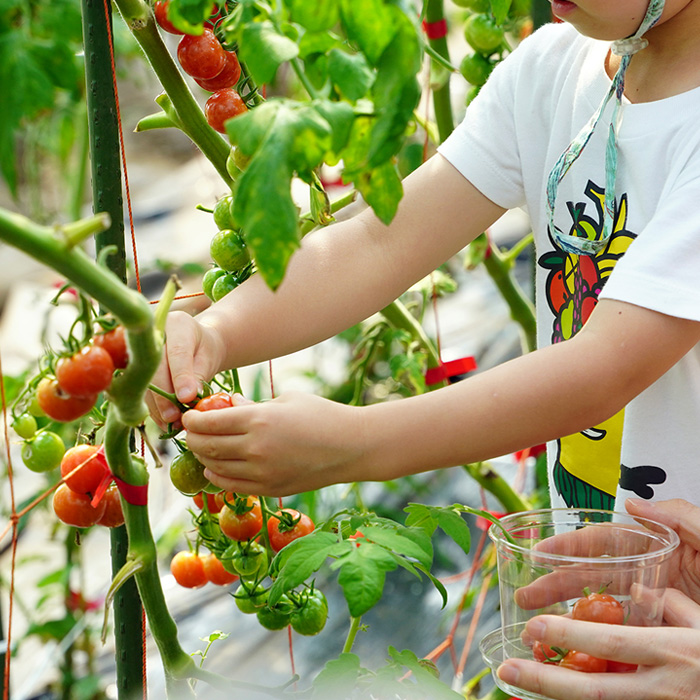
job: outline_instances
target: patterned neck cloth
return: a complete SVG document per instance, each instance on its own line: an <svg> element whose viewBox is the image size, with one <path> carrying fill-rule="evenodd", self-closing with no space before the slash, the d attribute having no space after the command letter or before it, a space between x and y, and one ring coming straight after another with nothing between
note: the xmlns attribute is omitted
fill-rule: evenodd
<svg viewBox="0 0 700 700"><path fill-rule="evenodd" d="M546 189L549 229L557 245L565 252L577 255L593 255L604 248L612 232L615 201L615 185L618 165L617 138L621 122L621 111L625 77L631 59L634 54L648 45L648 41L642 36L659 20L664 7L665 0L650 0L646 13L638 30L630 37L612 42L610 51L621 57L620 65L612 81L610 89L597 110L588 122L558 159L549 176ZM591 239L563 232L554 225L555 204L559 185L563 178L586 146L599 123L606 108L614 96L614 100L605 156L605 189L603 230L599 238ZM578 232L578 228L574 226L574 231Z"/></svg>

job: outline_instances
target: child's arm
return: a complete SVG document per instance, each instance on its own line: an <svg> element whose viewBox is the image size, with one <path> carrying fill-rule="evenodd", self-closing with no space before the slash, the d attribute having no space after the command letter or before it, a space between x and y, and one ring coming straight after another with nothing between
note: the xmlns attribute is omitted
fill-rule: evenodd
<svg viewBox="0 0 700 700"><path fill-rule="evenodd" d="M700 323L666 315L621 302L602 300L582 330L574 338L516 359L444 389L411 398L363 407L350 407L316 397L294 394L261 404L242 405L212 413L187 412L183 417L190 447L211 471L210 479L222 488L261 495L285 495L343 482L392 479L412 473L486 459L591 427L613 415L664 373L700 340Z"/></svg>
<svg viewBox="0 0 700 700"><path fill-rule="evenodd" d="M194 319L184 313L171 313L167 327L166 359L154 381L157 386L176 393L185 402L193 399L202 380L207 380L221 370L248 365L304 348L331 336L366 318L394 300L409 287L457 252L495 221L505 211L485 197L439 154L404 180L404 195L397 214L389 226L383 225L369 208L351 220L334 224L306 237L300 250L293 255L283 283L274 294L257 274ZM173 406L164 400L150 397L153 417L163 423L160 411Z"/></svg>

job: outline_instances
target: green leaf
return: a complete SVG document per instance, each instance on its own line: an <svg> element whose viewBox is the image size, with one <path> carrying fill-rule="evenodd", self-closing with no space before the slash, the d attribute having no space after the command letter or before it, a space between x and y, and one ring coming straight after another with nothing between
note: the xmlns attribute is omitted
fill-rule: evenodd
<svg viewBox="0 0 700 700"><path fill-rule="evenodd" d="M369 541L379 544L396 553L416 560L428 568L431 566L433 556L432 547L429 539L427 539L427 551L425 547L426 542L419 543L404 535L404 529L398 530L391 530L382 528L370 527L363 527L362 532Z"/></svg>
<svg viewBox="0 0 700 700"><path fill-rule="evenodd" d="M338 37L328 32L306 32L301 38L299 42L299 54L300 58L306 58L315 54L327 54L331 49L342 45Z"/></svg>
<svg viewBox="0 0 700 700"><path fill-rule="evenodd" d="M58 619L50 620L40 624L30 624L25 636L35 635L44 640L50 639L59 641L65 638L70 632L76 623L76 619L68 613L65 617Z"/></svg>
<svg viewBox="0 0 700 700"><path fill-rule="evenodd" d="M351 43L356 44L372 65L376 64L396 34L394 8L381 0L340 0L341 15L346 34Z"/></svg>
<svg viewBox="0 0 700 700"><path fill-rule="evenodd" d="M507 19L512 4L512 0L491 0L491 10L496 24L503 25Z"/></svg>
<svg viewBox="0 0 700 700"><path fill-rule="evenodd" d="M361 672L360 659L354 654L343 652L340 656L326 663L323 670L317 675L312 684L313 689L312 700L327 700L332 697L343 698L349 690L354 687Z"/></svg>
<svg viewBox="0 0 700 700"><path fill-rule="evenodd" d="M201 35L203 30L203 22L208 19L211 14L213 4L212 0L171 0L168 7L167 16L174 26L183 31L190 34Z"/></svg>
<svg viewBox="0 0 700 700"><path fill-rule="evenodd" d="M354 102L366 95L375 79L375 75L362 54L350 54L338 48L332 48L328 54L328 70L331 81L345 99Z"/></svg>
<svg viewBox="0 0 700 700"><path fill-rule="evenodd" d="M298 586L321 567L338 542L335 534L320 531L311 533L305 537L295 540L280 551L273 561L272 565L277 572L277 577L270 591L269 600L272 605L278 602L282 594Z"/></svg>
<svg viewBox="0 0 700 700"><path fill-rule="evenodd" d="M397 565L393 557L380 546L369 543L363 543L360 547L352 548L349 554L333 564L332 568L340 568L338 583L342 586L351 616L360 617L375 605L381 599L384 585L386 572L395 569Z"/></svg>
<svg viewBox="0 0 700 700"><path fill-rule="evenodd" d="M403 186L396 165L392 162L387 162L373 170L362 173L353 181L364 199L372 208L381 221L388 225L395 216L399 202L403 194Z"/></svg>
<svg viewBox="0 0 700 700"><path fill-rule="evenodd" d="M463 700L463 696L452 690L438 679L434 674L423 665L418 657L410 650L397 651L395 648L390 646L389 653L392 659L396 662L407 668L411 671L417 687L421 692L421 697L431 698L431 700Z"/></svg>
<svg viewBox="0 0 700 700"><path fill-rule="evenodd" d="M470 552L471 534L467 523L459 512L461 506L444 507L430 506L422 504L411 503L403 510L408 513L406 520L406 526L422 527L430 535L438 527L459 545L466 554Z"/></svg>
<svg viewBox="0 0 700 700"><path fill-rule="evenodd" d="M299 52L298 44L279 32L271 22L267 21L245 24L240 33L239 57L247 66L254 80L260 85L272 82L280 65L296 57Z"/></svg>
<svg viewBox="0 0 700 700"><path fill-rule="evenodd" d="M339 17L338 0L285 0L285 4L289 7L292 21L297 23L310 32L317 32L330 29L337 24Z"/></svg>
<svg viewBox="0 0 700 700"><path fill-rule="evenodd" d="M426 568L424 568L420 565L416 565L416 568L426 575L433 584L440 594L442 599L443 603L442 607L444 608L448 601L448 596L447 591L443 584Z"/></svg>

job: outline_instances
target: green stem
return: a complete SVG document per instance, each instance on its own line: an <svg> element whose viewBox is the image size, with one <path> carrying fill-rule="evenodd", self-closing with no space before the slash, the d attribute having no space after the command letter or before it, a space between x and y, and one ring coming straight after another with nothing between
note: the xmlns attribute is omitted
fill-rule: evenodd
<svg viewBox="0 0 700 700"><path fill-rule="evenodd" d="M202 152L215 168L226 184L231 187L233 182L226 168L226 160L230 151L230 145L214 130L208 124L202 110L190 90L161 37L149 5L141 0L116 0L115 4L127 26L141 47L171 102L176 113L182 130Z"/></svg>
<svg viewBox="0 0 700 700"><path fill-rule="evenodd" d="M449 80L446 80L443 86L433 91L433 103L440 142L444 141L454 129ZM444 12L443 0L427 0L425 15L426 23L432 23L444 21L445 17ZM450 59L446 36L441 38L428 39L429 46L450 65Z"/></svg>
<svg viewBox="0 0 700 700"><path fill-rule="evenodd" d="M423 346L428 353L428 366L430 368L439 366L440 360L437 350L434 344L427 335L423 327L413 315L408 310L400 300L396 300L382 310L381 313L388 322L395 327L403 329L409 332L413 337L417 341Z"/></svg>
<svg viewBox="0 0 700 700"><path fill-rule="evenodd" d="M134 130L137 133L139 133L151 130L176 127L180 125L173 122L172 118L164 110L147 116L140 119Z"/></svg>
<svg viewBox="0 0 700 700"><path fill-rule="evenodd" d="M497 498L506 511L510 513L523 511L529 508L528 504L491 466L488 462L478 462L476 463L462 465L466 472L481 486L487 491Z"/></svg>
<svg viewBox="0 0 700 700"><path fill-rule="evenodd" d="M345 653L351 653L353 646L361 625L361 617L351 617L351 623L342 652Z"/></svg>
<svg viewBox="0 0 700 700"><path fill-rule="evenodd" d="M494 244L490 243L490 252L484 259L484 264L488 272L509 308L512 319L520 326L523 335L522 342L524 351L528 352L536 349L536 323L534 307L532 303L515 280L512 273L512 265L508 258L502 254Z"/></svg>

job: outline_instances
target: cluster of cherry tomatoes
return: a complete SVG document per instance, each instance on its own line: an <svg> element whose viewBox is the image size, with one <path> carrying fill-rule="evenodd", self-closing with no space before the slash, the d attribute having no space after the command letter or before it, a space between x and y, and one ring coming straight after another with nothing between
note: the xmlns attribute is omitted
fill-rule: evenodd
<svg viewBox="0 0 700 700"><path fill-rule="evenodd" d="M637 671L637 665L618 661L602 659L577 650L568 650L550 646L537 641L533 645L533 656L536 661L559 665L574 670L591 673L602 673L606 672L625 673ZM575 602L572 609L572 618L580 620L609 624L625 624L626 614L623 605L612 595L602 592L591 593L584 589L584 595Z"/></svg>
<svg viewBox="0 0 700 700"><path fill-rule="evenodd" d="M66 451L61 461L60 468L63 481L55 491L52 502L53 510L60 521L72 526L82 528L98 525L109 527L118 527L124 523L124 519L119 491L114 483L102 449L98 446L89 444L78 444Z"/></svg>
<svg viewBox="0 0 700 700"><path fill-rule="evenodd" d="M163 30L174 35L182 35L177 50L177 58L182 68L203 89L213 93L205 103L205 116L210 126L220 133L226 133L224 125L227 120L247 111L247 106L235 88L241 76L241 67L235 52L226 50L218 39L214 29L216 21L220 18L220 11L214 5L209 21L205 23L202 33L198 35L188 34L175 27L168 16L168 8L170 0L155 0L154 11L156 21Z"/></svg>

